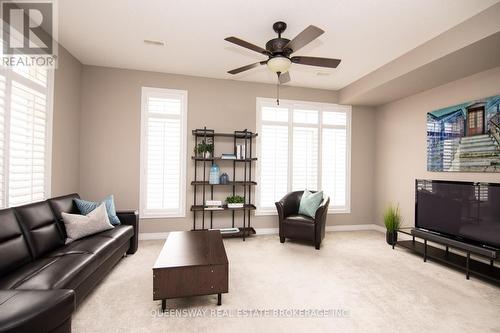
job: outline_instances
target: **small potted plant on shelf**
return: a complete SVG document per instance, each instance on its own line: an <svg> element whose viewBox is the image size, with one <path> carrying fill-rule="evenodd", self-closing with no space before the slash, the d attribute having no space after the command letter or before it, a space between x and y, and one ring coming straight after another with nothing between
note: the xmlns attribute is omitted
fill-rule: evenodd
<svg viewBox="0 0 500 333"><path fill-rule="evenodd" d="M397 230L399 229L401 222L401 217L399 211L399 206L389 205L385 211L384 216L384 223L386 227L386 240L389 245L393 245L397 243Z"/></svg>
<svg viewBox="0 0 500 333"><path fill-rule="evenodd" d="M208 159L212 156L214 149L214 144L212 143L206 143L204 139L202 142L197 144L194 149L194 152L197 157L202 158Z"/></svg>
<svg viewBox="0 0 500 333"><path fill-rule="evenodd" d="M225 201L226 201L228 208L243 208L244 204L244 198L240 196L236 195L232 196L228 196Z"/></svg>

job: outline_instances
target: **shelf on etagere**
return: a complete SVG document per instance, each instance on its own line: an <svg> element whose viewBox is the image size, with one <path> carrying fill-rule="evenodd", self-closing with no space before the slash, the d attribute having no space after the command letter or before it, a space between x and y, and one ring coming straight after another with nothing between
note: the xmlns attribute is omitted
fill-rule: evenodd
<svg viewBox="0 0 500 333"><path fill-rule="evenodd" d="M193 181L192 180L191 185L197 185L202 186L200 185L227 186L238 185L243 186L247 185L248 186L253 185L257 185L257 182L253 181L229 181L228 183L224 184L211 184L207 181Z"/></svg>
<svg viewBox="0 0 500 333"><path fill-rule="evenodd" d="M226 234L224 232L222 235L223 238L230 238L246 236L247 237L251 235L255 235L256 233L255 229L253 227L249 227L241 228L240 226L239 231L240 232L234 233L230 233Z"/></svg>
<svg viewBox="0 0 500 333"><path fill-rule="evenodd" d="M220 157L207 158L192 156L191 158L192 160L201 161L215 161L213 160L222 161L228 161L245 162L256 161L257 159L256 157L252 158L242 159L224 159Z"/></svg>
<svg viewBox="0 0 500 333"><path fill-rule="evenodd" d="M238 227L239 231L234 233L221 233L222 238L238 238L243 236L248 237L248 236L255 235L256 233L255 229L253 227L249 227L241 228L243 227ZM218 230L216 229L192 229L192 231L209 230Z"/></svg>
<svg viewBox="0 0 500 333"><path fill-rule="evenodd" d="M192 130L192 135L211 137L231 137L231 138L235 137L239 139L249 138L253 138L257 137L257 133L246 132L248 133L243 132L237 133L221 133L215 132L215 133L208 131L204 131L203 129L199 129L197 130Z"/></svg>
<svg viewBox="0 0 500 333"><path fill-rule="evenodd" d="M191 211L201 211L212 212L231 211L240 211L245 210L243 211L251 210L255 210L256 206L252 204L245 204L243 207L239 208L229 208L226 206L222 207L222 209L207 209L202 205L192 205L191 207Z"/></svg>

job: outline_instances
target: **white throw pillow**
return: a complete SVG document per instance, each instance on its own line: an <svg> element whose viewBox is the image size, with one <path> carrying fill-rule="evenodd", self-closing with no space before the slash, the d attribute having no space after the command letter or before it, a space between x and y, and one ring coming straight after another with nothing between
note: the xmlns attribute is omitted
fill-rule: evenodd
<svg viewBox="0 0 500 333"><path fill-rule="evenodd" d="M67 235L66 244L73 242L73 241L90 235L114 228L114 226L110 223L106 209L105 204L103 203L86 215L62 213L63 221L65 225Z"/></svg>

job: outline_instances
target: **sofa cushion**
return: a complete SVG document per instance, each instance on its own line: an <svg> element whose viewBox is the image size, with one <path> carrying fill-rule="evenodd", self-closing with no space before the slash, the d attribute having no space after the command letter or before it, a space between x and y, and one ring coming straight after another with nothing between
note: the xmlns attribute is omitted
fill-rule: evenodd
<svg viewBox="0 0 500 333"><path fill-rule="evenodd" d="M63 212L73 214L78 214L80 213L73 199L79 198L79 196L76 192L72 194L66 195L53 198L47 200L56 218L56 220L61 231L62 235L64 239L67 237L61 213Z"/></svg>
<svg viewBox="0 0 500 333"><path fill-rule="evenodd" d="M117 239L120 244L120 245L124 243L122 242L129 241L134 235L134 229L132 226L128 225L117 225L119 226L115 226L115 228L96 234L96 236L101 237L109 237L115 239Z"/></svg>
<svg viewBox="0 0 500 333"><path fill-rule="evenodd" d="M70 254L94 254L98 256L106 256L111 255L113 250L119 247L120 244L111 238L103 237L98 237L92 236L75 241L48 254L47 257L50 258L59 257Z"/></svg>
<svg viewBox="0 0 500 333"><path fill-rule="evenodd" d="M0 290L0 332L50 332L54 330L70 318L72 313L75 309L75 293L71 290L29 290L24 291L6 290Z"/></svg>
<svg viewBox="0 0 500 333"><path fill-rule="evenodd" d="M47 253L64 244L64 240L58 226L57 225L55 217L47 201L22 206L16 207L15 210L18 215L20 223L26 230L27 242L30 247L32 255L35 259L40 257Z"/></svg>
<svg viewBox="0 0 500 333"><path fill-rule="evenodd" d="M92 263L95 258L94 254L82 253L78 253L76 254L69 254L52 258L49 264L45 265L40 270L16 283L15 289L29 290L62 289L74 289L89 275L99 266Z"/></svg>
<svg viewBox="0 0 500 333"><path fill-rule="evenodd" d="M293 223L313 224L315 223L314 219L308 216L298 214L294 214L287 217L284 221L286 223Z"/></svg>
<svg viewBox="0 0 500 333"><path fill-rule="evenodd" d="M284 231L284 236L290 238L295 239L310 240L314 240L315 234L315 223L313 219L309 217L301 215L292 215L283 221Z"/></svg>
<svg viewBox="0 0 500 333"><path fill-rule="evenodd" d="M113 228L109 220L107 213L105 204L103 202L101 205L86 215L62 213L63 219L65 225L68 238L66 240L66 244L70 243L76 240L108 230Z"/></svg>
<svg viewBox="0 0 500 333"><path fill-rule="evenodd" d="M114 202L114 195L109 195L100 202L96 202L79 199L75 198L74 201L79 210L81 214L87 215L94 210L101 204L104 203L106 207L107 214L111 224L114 225L120 225L121 223L117 215Z"/></svg>
<svg viewBox="0 0 500 333"><path fill-rule="evenodd" d="M301 197L298 214L308 216L314 218L316 211L320 205L323 200L323 191L319 191L314 193L307 190L306 189Z"/></svg>
<svg viewBox="0 0 500 333"><path fill-rule="evenodd" d="M46 256L24 266L20 268L8 275L0 279L0 289L52 289L63 288L74 289L119 249L127 240L121 240L106 236L93 236L81 239L57 249Z"/></svg>
<svg viewBox="0 0 500 333"><path fill-rule="evenodd" d="M21 267L13 271L7 275L0 278L0 289L14 289L32 276L36 275L40 271L51 263L57 259L54 258L40 258Z"/></svg>
<svg viewBox="0 0 500 333"><path fill-rule="evenodd" d="M0 211L0 276L4 276L11 271L31 261L29 249L13 209L5 209Z"/></svg>

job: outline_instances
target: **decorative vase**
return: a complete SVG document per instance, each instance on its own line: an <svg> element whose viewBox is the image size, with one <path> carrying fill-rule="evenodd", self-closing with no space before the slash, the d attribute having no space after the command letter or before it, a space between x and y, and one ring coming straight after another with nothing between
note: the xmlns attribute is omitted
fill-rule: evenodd
<svg viewBox="0 0 500 333"><path fill-rule="evenodd" d="M206 159L210 159L211 157L211 152L209 151L205 151L203 154L203 158Z"/></svg>
<svg viewBox="0 0 500 333"><path fill-rule="evenodd" d="M229 178L227 174L228 173L222 173L220 177L220 184L228 184L229 182Z"/></svg>
<svg viewBox="0 0 500 333"><path fill-rule="evenodd" d="M210 169L209 176L209 184L219 184L220 179L219 178L219 172L220 170L218 165L214 163L212 165Z"/></svg>
<svg viewBox="0 0 500 333"><path fill-rule="evenodd" d="M397 243L397 231L395 230L391 231L387 230L386 233L386 242L391 246Z"/></svg>

